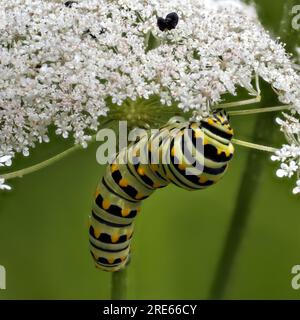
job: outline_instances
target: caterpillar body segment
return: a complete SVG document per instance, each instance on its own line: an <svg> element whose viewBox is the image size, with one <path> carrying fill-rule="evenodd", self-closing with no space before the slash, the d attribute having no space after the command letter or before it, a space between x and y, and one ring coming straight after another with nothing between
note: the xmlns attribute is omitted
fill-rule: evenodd
<svg viewBox="0 0 300 320"><path fill-rule="evenodd" d="M89 236L90 240L90 251L97 267L106 271L117 271L126 266L130 253L130 243L132 238L135 218L140 211L141 202L150 196L157 189L166 187L170 182L186 190L195 190L207 188L220 180L224 175L234 152L232 143L233 131L230 126L226 113L222 110L218 110L209 117L198 122L190 121L188 122L181 118L175 117L157 131L149 136L145 135L118 153L113 163L107 166L105 173L98 184L90 218Z"/></svg>

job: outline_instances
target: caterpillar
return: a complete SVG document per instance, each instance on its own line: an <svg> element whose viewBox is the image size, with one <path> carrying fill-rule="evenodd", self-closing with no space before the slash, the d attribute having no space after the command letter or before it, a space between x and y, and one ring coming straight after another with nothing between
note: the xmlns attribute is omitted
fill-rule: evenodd
<svg viewBox="0 0 300 320"><path fill-rule="evenodd" d="M230 125L229 118L224 110L219 109L213 112L210 116L199 121L186 121L182 118L175 117L153 134L144 136L119 152L112 163L107 165L105 173L97 186L91 214L89 230L90 250L96 266L105 271L117 271L123 268L129 260L130 252L130 245L133 233L134 219L140 211L141 202L148 197L157 189L166 187L170 182L186 190L195 190L207 188L220 180L226 172L229 163L233 156L234 148L231 142L233 135L233 130ZM144 164L139 157L142 149L152 162ZM154 150L158 155L157 162L153 161ZM183 144L187 146L188 151L184 151ZM194 164L190 159L194 153ZM196 145L202 145L201 151ZM194 171L187 173L187 168ZM191 132L187 136L185 132Z"/></svg>

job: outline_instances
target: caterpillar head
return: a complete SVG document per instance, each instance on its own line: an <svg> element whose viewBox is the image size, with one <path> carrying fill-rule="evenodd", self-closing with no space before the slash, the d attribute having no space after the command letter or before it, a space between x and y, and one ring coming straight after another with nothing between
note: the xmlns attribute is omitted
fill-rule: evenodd
<svg viewBox="0 0 300 320"><path fill-rule="evenodd" d="M201 120L201 126L206 132L208 134L217 140L227 142L231 140L233 136L233 130L230 125L229 121L229 117L225 111L226 110L220 109L216 109L209 117Z"/></svg>

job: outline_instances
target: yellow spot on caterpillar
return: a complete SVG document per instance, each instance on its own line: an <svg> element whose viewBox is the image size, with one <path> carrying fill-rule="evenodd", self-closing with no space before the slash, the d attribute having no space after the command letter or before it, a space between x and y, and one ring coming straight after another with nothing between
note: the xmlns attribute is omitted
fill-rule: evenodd
<svg viewBox="0 0 300 320"><path fill-rule="evenodd" d="M113 264L115 260L114 258L109 258L111 259L107 259L107 260L109 264Z"/></svg>
<svg viewBox="0 0 300 320"><path fill-rule="evenodd" d="M122 256L124 257L120 257L121 261L124 261L125 260L127 256Z"/></svg>
<svg viewBox="0 0 300 320"><path fill-rule="evenodd" d="M111 242L114 243L115 243L119 240L120 236L118 234L115 234L111 235Z"/></svg>
<svg viewBox="0 0 300 320"><path fill-rule="evenodd" d="M123 209L122 209L121 213L123 217L125 217L129 215L130 213L130 209L126 208L125 208Z"/></svg>
<svg viewBox="0 0 300 320"><path fill-rule="evenodd" d="M217 154L220 155L223 153L223 150L219 149L217 149Z"/></svg>
<svg viewBox="0 0 300 320"><path fill-rule="evenodd" d="M204 145L209 144L209 140L206 135L204 135L204 139L203 143Z"/></svg>
<svg viewBox="0 0 300 320"><path fill-rule="evenodd" d="M94 236L98 239L101 233L101 230L99 228L95 228L94 226Z"/></svg>
<svg viewBox="0 0 300 320"><path fill-rule="evenodd" d="M210 117L207 121L207 122L209 125L213 125L214 123L214 122Z"/></svg>
<svg viewBox="0 0 300 320"><path fill-rule="evenodd" d="M111 167L111 172L115 172L115 171L119 170L119 168L117 164L112 164Z"/></svg>
<svg viewBox="0 0 300 320"><path fill-rule="evenodd" d="M122 187L127 187L128 185L128 181L125 179L123 178L119 181L119 185Z"/></svg>
<svg viewBox="0 0 300 320"><path fill-rule="evenodd" d="M208 179L202 176L200 176L199 179L199 183L202 183L200 184L205 183L209 180Z"/></svg>
<svg viewBox="0 0 300 320"><path fill-rule="evenodd" d="M186 165L184 164L179 164L178 167L180 170L185 170L186 169Z"/></svg>
<svg viewBox="0 0 300 320"><path fill-rule="evenodd" d="M226 157L229 157L231 155L231 151L229 150L225 150Z"/></svg>
<svg viewBox="0 0 300 320"><path fill-rule="evenodd" d="M139 165L137 172L138 170L138 174L142 176L146 173L145 172L144 168L143 168L140 166Z"/></svg>
<svg viewBox="0 0 300 320"><path fill-rule="evenodd" d="M106 210L107 209L110 207L110 203L109 200L105 199L102 201L102 208Z"/></svg>
<svg viewBox="0 0 300 320"><path fill-rule="evenodd" d="M143 198L145 196L139 192L138 192L136 196L135 195L135 199L137 199L138 200Z"/></svg>
<svg viewBox="0 0 300 320"><path fill-rule="evenodd" d="M175 147L173 147L171 151L171 154L174 158L175 154Z"/></svg>

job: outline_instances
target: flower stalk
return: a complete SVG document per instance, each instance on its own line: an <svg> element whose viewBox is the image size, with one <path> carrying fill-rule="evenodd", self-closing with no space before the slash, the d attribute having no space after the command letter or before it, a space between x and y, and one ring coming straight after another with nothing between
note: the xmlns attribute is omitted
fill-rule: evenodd
<svg viewBox="0 0 300 320"><path fill-rule="evenodd" d="M4 174L3 173L0 177L5 179L6 180L14 179L15 178L20 178L24 177L24 176L35 172L45 168L59 161L78 150L82 149L83 147L82 146L78 144L50 158L35 165L22 169Z"/></svg>
<svg viewBox="0 0 300 320"><path fill-rule="evenodd" d="M261 100L261 96L259 95L254 98L240 101L230 102L228 103L220 104L216 107L224 109L236 107L248 105L259 103Z"/></svg>
<svg viewBox="0 0 300 320"><path fill-rule="evenodd" d="M127 295L127 273L128 271L126 266L125 268L119 271L115 272L112 273L111 290L111 300L125 300Z"/></svg>
<svg viewBox="0 0 300 320"><path fill-rule="evenodd" d="M231 111L227 113L231 116L236 116L247 115L263 113L272 112L276 112L280 111L289 110L293 107L292 106L286 105L284 106L278 106L263 108L258 108L245 110Z"/></svg>
<svg viewBox="0 0 300 320"><path fill-rule="evenodd" d="M259 151L263 151L271 153L274 153L279 150L278 149L271 147L258 144L252 143L237 139L232 139L232 142L237 145L245 147Z"/></svg>

